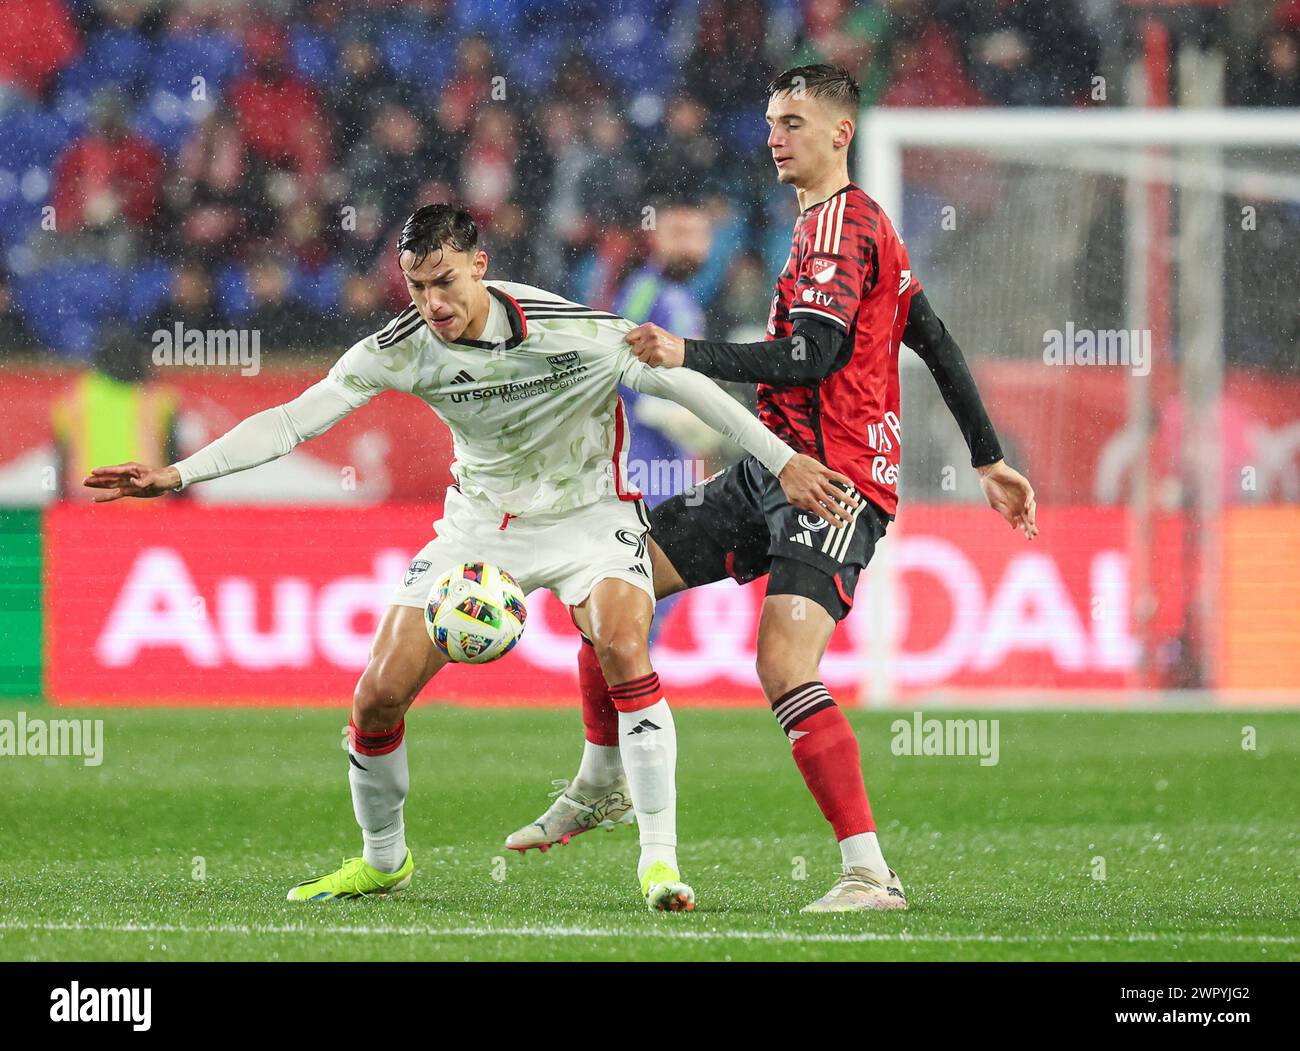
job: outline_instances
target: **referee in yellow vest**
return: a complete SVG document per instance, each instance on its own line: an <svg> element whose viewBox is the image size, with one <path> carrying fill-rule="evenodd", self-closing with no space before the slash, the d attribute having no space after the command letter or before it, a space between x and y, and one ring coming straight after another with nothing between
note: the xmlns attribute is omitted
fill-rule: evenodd
<svg viewBox="0 0 1300 1051"><path fill-rule="evenodd" d="M120 329L110 334L86 371L52 402L51 421L58 457L59 492L62 499L83 499L85 491L81 483L94 466L105 463L170 463L179 458L176 440L177 396L153 379L149 348ZM130 501L131 505L152 506L151 501Z"/></svg>

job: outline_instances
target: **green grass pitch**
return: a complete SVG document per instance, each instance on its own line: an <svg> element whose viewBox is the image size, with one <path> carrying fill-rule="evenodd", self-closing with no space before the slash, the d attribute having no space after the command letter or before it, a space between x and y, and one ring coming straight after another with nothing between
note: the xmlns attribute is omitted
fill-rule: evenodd
<svg viewBox="0 0 1300 1051"><path fill-rule="evenodd" d="M283 901L287 887L360 851L347 791L342 712L313 710L66 710L30 705L28 716L104 718L106 758L97 768L74 758L0 757L0 959L785 960L955 959L960 960L1279 960L1300 958L1300 924L1295 907L1300 853L1300 712L978 712L1000 720L1000 762L985 768L975 758L894 756L889 724L910 712L853 714L882 845L909 892L910 912L874 915L800 916L797 910L828 887L839 857L828 829L802 784L784 739L766 711L679 711L680 858L700 901L692 914L650 915L636 893L636 830L594 831L546 855L506 856L501 839L545 807L551 778L571 775L582 743L576 710L473 710L421 704L407 719L412 782L406 822L417 865L413 887L395 898L303 907ZM1247 726L1255 728L1255 749L1241 747Z"/></svg>

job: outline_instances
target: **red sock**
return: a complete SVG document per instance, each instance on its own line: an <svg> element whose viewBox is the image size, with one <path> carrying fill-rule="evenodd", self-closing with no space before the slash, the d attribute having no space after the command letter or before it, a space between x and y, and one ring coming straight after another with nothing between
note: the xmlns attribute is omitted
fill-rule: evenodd
<svg viewBox="0 0 1300 1051"><path fill-rule="evenodd" d="M592 643L584 637L581 644L578 659L579 680L586 740L594 744L610 747L618 747L618 716Z"/></svg>
<svg viewBox="0 0 1300 1051"><path fill-rule="evenodd" d="M793 742L793 757L809 789L839 841L856 834L876 831L861 771L858 743L849 722L819 681L798 686L776 700L772 706L783 729Z"/></svg>

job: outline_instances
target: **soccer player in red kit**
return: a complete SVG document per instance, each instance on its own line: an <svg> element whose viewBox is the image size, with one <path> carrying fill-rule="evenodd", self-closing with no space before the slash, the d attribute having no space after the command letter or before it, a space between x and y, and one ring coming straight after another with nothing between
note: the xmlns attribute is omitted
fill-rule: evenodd
<svg viewBox="0 0 1300 1051"><path fill-rule="evenodd" d="M768 143L779 180L795 188L800 207L788 261L777 281L764 342L745 344L682 339L648 323L625 336L637 358L656 367L688 367L716 379L757 383L760 419L786 442L843 476L841 505L826 511L849 511L851 518L838 526L789 505L775 479L751 456L654 509L651 515L651 553L657 597L729 577L743 583L768 574L757 642L757 675L807 785L834 831L841 850L841 875L831 889L804 912L906 908L904 889L882 855L863 780L856 736L819 677L818 666L836 624L849 613L858 576L896 514L901 438L898 356L904 342L925 360L966 440L983 491L991 506L1031 540L1036 534L1034 493L1028 481L1006 463L963 355L929 304L889 217L848 175L848 156L860 107L859 87L843 69L817 64L787 70L769 86ZM579 661L588 742L578 774L541 818L510 836L507 847L546 847L598 825L611 826L622 817L626 785L618 765L617 718L592 645L582 645Z"/></svg>

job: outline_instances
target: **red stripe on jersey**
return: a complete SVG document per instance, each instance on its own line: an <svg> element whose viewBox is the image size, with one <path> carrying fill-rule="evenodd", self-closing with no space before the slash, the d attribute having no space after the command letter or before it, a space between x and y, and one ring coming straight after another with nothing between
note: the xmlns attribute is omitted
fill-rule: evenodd
<svg viewBox="0 0 1300 1051"><path fill-rule="evenodd" d="M502 290L497 287L496 291L507 299L514 308L518 316L520 322L521 328L520 342L528 338L528 328L526 316L522 308L514 298Z"/></svg>
<svg viewBox="0 0 1300 1051"><path fill-rule="evenodd" d="M615 491L619 499L625 501L632 501L639 500L642 494L637 490L630 490L625 488L621 461L624 447L626 443L625 434L624 409L621 397L616 396L615 425L615 442L612 459L615 484Z"/></svg>

